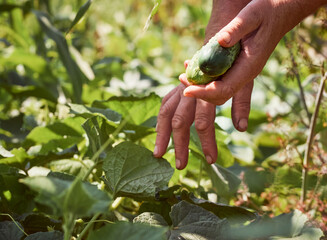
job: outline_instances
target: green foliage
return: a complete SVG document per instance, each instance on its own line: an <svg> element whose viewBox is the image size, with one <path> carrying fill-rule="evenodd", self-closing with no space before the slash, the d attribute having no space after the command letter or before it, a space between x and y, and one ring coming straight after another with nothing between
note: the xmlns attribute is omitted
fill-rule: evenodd
<svg viewBox="0 0 327 240"><path fill-rule="evenodd" d="M90 240L95 240L99 239L100 240L104 239L109 240L121 239L132 240L136 240L145 238L146 239L160 240L164 239L165 228L158 227L154 227L143 224L134 224L126 222L120 222L113 225L109 225L100 229L100 230L96 232L92 232L87 239Z"/></svg>
<svg viewBox="0 0 327 240"><path fill-rule="evenodd" d="M219 239L228 239L226 235L228 228L228 222L224 219L219 219L217 216L210 212L206 211L202 208L188 203L184 201L181 201L172 208L170 215L172 219L172 225L173 229L169 232L168 237L169 240L176 240L180 238L189 239L201 239L201 240L218 238Z"/></svg>
<svg viewBox="0 0 327 240"><path fill-rule="evenodd" d="M322 239L327 232L326 225L327 204L326 151L327 104L322 100L318 113L307 177L307 199L301 202L303 160L317 89L324 67L327 31L324 27L326 12L321 10L290 32L277 47L255 84L248 133L239 133L234 129L230 119L230 105L218 106L215 129L218 151L217 164L207 165L194 125L190 128L189 163L184 171L174 171L173 143L169 143L167 153L160 159L154 158L155 128L162 99L178 82L177 77L184 70L183 63L202 45L205 27L210 15L210 1L121 1L117 0L75 1L8 0L0 5L0 239L145 239ZM301 96L301 88L305 94L305 100Z"/></svg>
<svg viewBox="0 0 327 240"><path fill-rule="evenodd" d="M129 142L123 142L113 148L104 159L103 168L105 175L105 182L109 190L113 195L114 197L121 196L125 196L144 199L154 197L156 192L167 185L174 171L168 162L163 159L160 159L153 157L152 152L145 148L141 147Z"/></svg>

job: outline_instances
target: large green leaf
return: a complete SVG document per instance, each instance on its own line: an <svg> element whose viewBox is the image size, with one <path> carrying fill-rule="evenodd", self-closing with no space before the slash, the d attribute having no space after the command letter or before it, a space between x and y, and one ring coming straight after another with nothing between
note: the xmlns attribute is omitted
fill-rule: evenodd
<svg viewBox="0 0 327 240"><path fill-rule="evenodd" d="M9 93L15 97L16 98L24 98L31 97L42 98L50 101L54 103L57 103L56 92L52 90L54 89L49 89L43 86L35 86L31 85L27 86L13 85L3 85L3 86L7 91Z"/></svg>
<svg viewBox="0 0 327 240"><path fill-rule="evenodd" d="M289 165L285 164L285 165L277 169L275 173L274 184L275 186L279 187L284 186L288 186L292 188L301 188L301 184L302 180L301 181L302 176L301 169L294 167L295 166L290 167Z"/></svg>
<svg viewBox="0 0 327 240"><path fill-rule="evenodd" d="M110 135L110 134L114 132L115 128L109 124L108 123L105 119L105 118L99 116L95 116L86 120L82 125L88 137L90 143L90 147L93 154L95 154L101 147L101 146L105 144L108 139ZM109 150L111 146L108 146Z"/></svg>
<svg viewBox="0 0 327 240"><path fill-rule="evenodd" d="M85 120L80 117L68 118L62 121L53 122L55 123L42 127L44 126L37 127L32 130L25 139L23 146L26 148L28 148L34 145L42 145L43 151L41 152L45 153L51 150L54 150L59 148L64 149L70 147L74 144L76 144L83 140L83 135L84 131L81 125Z"/></svg>
<svg viewBox="0 0 327 240"><path fill-rule="evenodd" d="M306 240L308 239L313 240L319 240L323 236L323 232L317 228L310 228L305 225L308 220L307 216L298 210L285 214L282 214L276 217L272 218L264 218L260 221L256 221L244 227L231 229L231 239L240 240L244 239L245 240L262 238L267 239L283 239Z"/></svg>
<svg viewBox="0 0 327 240"><path fill-rule="evenodd" d="M124 118L130 123L137 125L143 124L145 121L154 116L157 116L160 108L161 102L161 98L155 94L151 94L146 97L132 97L134 96L126 97L112 97L106 101L95 101L92 105L93 107L102 108L108 108L117 112L121 113Z"/></svg>
<svg viewBox="0 0 327 240"><path fill-rule="evenodd" d="M206 172L207 172L211 179L212 185L216 192L219 197L221 197L226 200L230 199L237 191L239 186L241 183L241 181L237 175L236 175L232 172L216 163L210 165L206 163L204 159L201 160L205 162L204 163L203 165Z"/></svg>
<svg viewBox="0 0 327 240"><path fill-rule="evenodd" d="M22 169L27 170L34 166L41 166L51 161L60 159L73 157L73 156L77 151L75 146L63 150L59 148L60 152L56 148L52 150L44 150L48 147L43 148L41 145L31 147L27 152L24 148L17 148L19 149L14 148L11 152L12 156L5 158L0 159L0 164L5 164L16 167ZM51 141L46 146L53 144L53 146L60 145L54 142L59 142L62 144L68 141Z"/></svg>
<svg viewBox="0 0 327 240"><path fill-rule="evenodd" d="M37 18L44 33L56 43L59 55L62 62L65 67L70 79L72 86L73 92L74 102L81 103L82 91L82 87L84 82L86 78L76 63L71 56L67 42L62 33L57 29L53 26L49 18L49 16L44 13L35 10L33 11Z"/></svg>
<svg viewBox="0 0 327 240"><path fill-rule="evenodd" d="M169 231L169 240L177 240L181 239L190 240L201 240L224 239L228 239L227 235L229 227L228 223L226 219L222 220L212 213L198 206L189 203L185 201L182 201L177 204L173 206L170 214L172 221L172 230Z"/></svg>
<svg viewBox="0 0 327 240"><path fill-rule="evenodd" d="M94 116L100 116L106 119L109 123L112 122L117 124L118 123L121 121L121 115L117 112L107 108L105 109L101 108L89 107L83 105L77 104L69 104L70 108L72 113L78 116L81 116L85 118L90 118Z"/></svg>
<svg viewBox="0 0 327 240"><path fill-rule="evenodd" d="M99 190L96 186L71 177L66 175L60 174L60 178L56 177L59 175L54 175L35 177L28 177L20 181L25 184L38 193L37 197L35 199L37 202L50 208L54 215L61 216L65 214L70 214L76 217L81 217L90 216L93 214L101 212L106 212L110 204L111 200L107 194Z"/></svg>
<svg viewBox="0 0 327 240"><path fill-rule="evenodd" d="M61 172L76 176L85 176L85 175L89 169L90 168L93 166L94 162L90 160L82 160L84 161L73 159L60 159L62 160L53 161L49 163L49 167L52 171L57 172Z"/></svg>
<svg viewBox="0 0 327 240"><path fill-rule="evenodd" d="M133 219L133 222L136 223L145 223L154 226L168 226L167 222L165 220L160 214L152 212L144 212L142 213Z"/></svg>
<svg viewBox="0 0 327 240"><path fill-rule="evenodd" d="M170 164L165 159L153 157L153 153L147 149L129 142L123 142L115 147L109 152L104 160L103 169L105 173L106 184L115 197L120 196L126 196L144 199L155 197L156 190L165 187L168 183L174 171Z"/></svg>
<svg viewBox="0 0 327 240"><path fill-rule="evenodd" d="M20 222L24 228L24 231L28 234L34 233L37 232L45 232L49 230L50 225L52 230L58 230L58 231L62 229L62 222L61 218L60 220L53 219L43 214L39 213L32 213L28 214L25 214L20 218Z"/></svg>
<svg viewBox="0 0 327 240"><path fill-rule="evenodd" d="M0 208L0 212L4 208L13 212L18 213L24 213L28 211L32 211L34 207L33 203L33 199L28 188L19 182L19 178L20 179L26 176L20 173L19 174L19 169L12 167L8 165L0 164L0 189L1 195ZM5 196L4 193L8 193Z"/></svg>
<svg viewBox="0 0 327 240"><path fill-rule="evenodd" d="M222 219L226 218L230 224L234 225L235 224L243 224L249 221L252 221L258 218L257 214L253 212L255 211L248 210L244 208L235 206L232 206L225 204L211 202L207 200L197 198L192 194L186 194L188 195L183 194L182 199L186 201L201 207L213 213L221 219Z"/></svg>
<svg viewBox="0 0 327 240"><path fill-rule="evenodd" d="M108 225L99 229L98 231L91 232L87 239L88 240L138 240L142 239L161 240L165 239L164 237L167 230L166 228L156 226L156 227L145 224L137 223L121 222L116 223Z"/></svg>
<svg viewBox="0 0 327 240"><path fill-rule="evenodd" d="M47 70L47 62L41 57L35 54L31 53L26 50L22 49L16 49L9 55L0 56L0 63L4 65L7 65L12 64L17 65L22 64L37 73L43 73Z"/></svg>
<svg viewBox="0 0 327 240"><path fill-rule="evenodd" d="M32 40L29 34L28 29L25 24L25 18L24 14L23 9L19 8L15 8L11 10L10 14L11 22L11 26L16 33L20 35L22 39L26 42L26 46L30 45L32 42Z"/></svg>
<svg viewBox="0 0 327 240"><path fill-rule="evenodd" d="M321 229L317 228L305 227L307 228L303 228L300 235L292 237L279 237L281 236L274 237L270 237L269 240L320 240L325 236Z"/></svg>
<svg viewBox="0 0 327 240"><path fill-rule="evenodd" d="M9 240L20 239L24 236L23 229L23 228L20 223L16 222L4 221L5 222L0 222L0 239L7 239Z"/></svg>
<svg viewBox="0 0 327 240"><path fill-rule="evenodd" d="M50 240L63 240L64 238L64 236L62 232L58 231L51 231L49 232L38 232L30 235L25 238L25 240L45 240L43 239Z"/></svg>

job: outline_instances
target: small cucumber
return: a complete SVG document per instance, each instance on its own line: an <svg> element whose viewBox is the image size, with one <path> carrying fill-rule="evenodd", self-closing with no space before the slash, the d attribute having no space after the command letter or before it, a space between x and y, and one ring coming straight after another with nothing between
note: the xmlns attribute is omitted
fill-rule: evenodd
<svg viewBox="0 0 327 240"><path fill-rule="evenodd" d="M197 51L190 61L186 70L186 76L189 82L197 85L202 84L206 84L218 78L216 77L223 75L232 65L241 50L241 46L239 42L233 46L229 48L225 48L219 45L217 39L217 35L213 36L207 44Z"/></svg>

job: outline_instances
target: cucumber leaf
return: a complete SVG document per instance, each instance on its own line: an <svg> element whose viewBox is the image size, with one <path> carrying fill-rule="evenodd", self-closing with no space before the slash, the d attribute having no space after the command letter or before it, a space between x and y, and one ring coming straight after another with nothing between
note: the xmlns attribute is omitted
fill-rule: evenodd
<svg viewBox="0 0 327 240"><path fill-rule="evenodd" d="M63 240L64 238L64 236L62 232L58 231L52 231L48 232L39 232L32 234L31 234L24 239L27 240L41 240L45 239L50 240Z"/></svg>
<svg viewBox="0 0 327 240"><path fill-rule="evenodd" d="M217 203L211 202L207 200L197 198L191 193L186 195L184 194L182 195L182 199L190 203L194 204L203 208L213 213L221 219L227 219L228 221L231 225L238 224L243 224L247 222L248 221L252 221L258 218L257 214L250 210L240 207L228 205L227 204Z"/></svg>
<svg viewBox="0 0 327 240"><path fill-rule="evenodd" d="M84 217L101 212L106 212L111 201L110 197L106 193L99 190L96 186L86 182L84 182L69 175L61 174L51 174L47 176L31 177L24 178L20 181L38 193L35 201L52 209L52 213L57 216L61 216L68 213L76 217Z"/></svg>
<svg viewBox="0 0 327 240"><path fill-rule="evenodd" d="M240 228L231 229L231 235L232 239L244 240L253 239L267 239L274 240L281 239L308 240L306 239L315 240L319 240L323 236L323 232L318 228L310 227L306 226L306 222L308 221L308 217L299 210L296 210L289 213L279 215L273 218L264 217L259 221L255 221L244 227Z"/></svg>
<svg viewBox="0 0 327 240"><path fill-rule="evenodd" d="M122 196L126 196L139 199L154 199L156 192L156 190L167 186L170 179L173 174L174 170L166 160L162 158L157 158L153 157L153 153L149 150L145 148L129 142L123 142L116 146L110 151L108 152L103 164L103 168L105 175L105 182L109 190L115 197Z"/></svg>
<svg viewBox="0 0 327 240"><path fill-rule="evenodd" d="M144 212L142 213L133 219L133 222L136 223L145 223L154 226L168 226L167 222L165 220L160 214L152 212Z"/></svg>
<svg viewBox="0 0 327 240"><path fill-rule="evenodd" d="M0 222L0 239L20 239L24 236L23 229L23 228L19 222L2 221L4 222Z"/></svg>
<svg viewBox="0 0 327 240"><path fill-rule="evenodd" d="M124 119L126 119L130 124L140 125L144 123L149 119L154 116L158 115L161 103L161 98L153 93L148 96L144 97L135 97L131 96L127 97L112 97L105 101L94 101L91 107L102 108L108 108L114 111L121 113Z"/></svg>
<svg viewBox="0 0 327 240"><path fill-rule="evenodd" d="M172 224L173 228L169 232L168 240L177 240L181 239L194 240L226 239L228 239L227 233L229 229L229 225L226 219L221 219L212 213L198 206L189 203L185 201L182 201L177 204L173 206L170 215L172 220Z"/></svg>

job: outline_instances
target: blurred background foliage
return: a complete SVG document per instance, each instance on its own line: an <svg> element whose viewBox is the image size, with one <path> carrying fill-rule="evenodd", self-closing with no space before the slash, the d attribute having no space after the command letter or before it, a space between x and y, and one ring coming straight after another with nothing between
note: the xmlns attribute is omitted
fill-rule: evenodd
<svg viewBox="0 0 327 240"><path fill-rule="evenodd" d="M109 0L94 0L78 23L72 26L72 22L79 10L87 1L77 0L0 0L0 147L9 151L21 147L26 137L36 127L45 126L70 117L67 103L76 103L90 106L96 100L101 101L113 96L146 96L153 92L162 97L179 84L178 77L184 70L183 61L191 57L203 43L205 28L210 16L211 0L162 1L157 12L152 18L145 32L144 28L155 1ZM219 151L218 164L237 176L240 182L232 198L227 201L231 204L248 207L272 216L297 208L308 214L325 232L327 221L327 166L327 102L325 98L320 105L312 151L310 156L308 198L304 203L300 203L302 175L302 166L311 117L313 113L320 80L326 68L327 50L327 8L322 8L314 15L307 18L281 41L260 75L256 78L248 131L244 133L236 132L230 119L230 103L217 107L216 129ZM205 168L199 160L196 134L192 134L190 158L187 169L174 174L170 185L179 184L207 199L218 193L215 184L210 182L210 171L201 171ZM155 134L150 134L136 142L153 150ZM174 154L171 146L165 157L174 165ZM6 154L2 151L1 155L4 159Z"/></svg>

